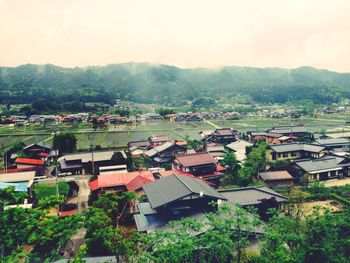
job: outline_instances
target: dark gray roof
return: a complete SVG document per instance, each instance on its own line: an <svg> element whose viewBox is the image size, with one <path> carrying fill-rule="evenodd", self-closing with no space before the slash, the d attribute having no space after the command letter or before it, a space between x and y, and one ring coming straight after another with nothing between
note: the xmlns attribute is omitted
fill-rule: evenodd
<svg viewBox="0 0 350 263"><path fill-rule="evenodd" d="M208 218L207 217L203 211L197 211L199 210L195 211L191 211L185 215L180 215L182 216L178 218L174 217L166 217L162 216L159 214L152 214L148 215L140 214L135 214L134 217L136 225L137 228L139 232L149 232L147 233L158 231L164 231L172 229L172 227L168 224L170 221L179 220L185 217L187 218L191 218L195 219L200 222L208 222ZM204 227L199 230L198 232L194 233L192 233L196 235L204 232L209 229L207 225L203 223Z"/></svg>
<svg viewBox="0 0 350 263"><path fill-rule="evenodd" d="M309 173L314 173L320 171L322 171L339 170L343 168L339 165L340 162L344 160L344 158L339 157L327 156L327 157L319 159L311 160L297 161L296 164L297 165L305 171Z"/></svg>
<svg viewBox="0 0 350 263"><path fill-rule="evenodd" d="M276 152L281 153L285 152L300 151L305 151L317 153L320 152L325 149L325 147L320 145L311 144L301 143L288 143L284 144L278 144L270 145L270 148Z"/></svg>
<svg viewBox="0 0 350 263"><path fill-rule="evenodd" d="M211 197L219 199L226 200L224 196L212 188L203 181L199 179L186 176L178 175L173 174L169 176L162 178L154 182L144 185L143 188L152 208L155 209L170 203L176 200L183 198L192 194L200 195L201 193L205 196Z"/></svg>
<svg viewBox="0 0 350 263"><path fill-rule="evenodd" d="M218 193L219 192L226 197L229 203L232 203L242 205L242 206L255 205L260 203L262 199L269 199L273 197L276 198L277 202L285 202L289 199L288 198L278 193L267 187L248 187L244 188L232 189L218 190Z"/></svg>
<svg viewBox="0 0 350 263"><path fill-rule="evenodd" d="M268 132L275 133L285 134L288 133L306 133L309 131L303 126L280 126L278 127L273 127L272 129L268 130Z"/></svg>

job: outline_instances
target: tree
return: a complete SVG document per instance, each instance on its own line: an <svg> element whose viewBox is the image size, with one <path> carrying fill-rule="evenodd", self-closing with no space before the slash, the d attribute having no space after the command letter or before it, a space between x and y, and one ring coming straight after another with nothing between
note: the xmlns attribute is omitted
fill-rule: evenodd
<svg viewBox="0 0 350 263"><path fill-rule="evenodd" d="M84 212L85 216L85 227L87 231L86 237L88 253L99 255L114 254L117 258L122 257L128 258L133 253L132 248L135 247L135 232L124 226L130 219L128 211L126 209L131 202L136 199L136 192L125 192L120 194L113 193L103 194Z"/></svg>
<svg viewBox="0 0 350 263"><path fill-rule="evenodd" d="M139 257L145 261L162 262L234 262L232 261L241 262L243 249L249 244L249 237L254 234L262 223L253 211L250 212L238 206L232 207L224 205L220 207L219 211L206 214L206 220L202 220L198 221L193 218L188 218L170 223L170 230L164 231L159 231L143 236L141 249L143 251ZM203 233L197 236L196 233Z"/></svg>
<svg viewBox="0 0 350 263"><path fill-rule="evenodd" d="M77 144L77 140L74 134L66 132L62 133L55 134L55 135L53 139L53 148L59 150L59 151L61 154L66 153L71 153L75 151L76 149Z"/></svg>
<svg viewBox="0 0 350 263"><path fill-rule="evenodd" d="M174 110L170 108L164 108L160 107L162 108L157 108L155 111L155 112L164 117L167 115L171 114L175 114L176 113L175 110Z"/></svg>

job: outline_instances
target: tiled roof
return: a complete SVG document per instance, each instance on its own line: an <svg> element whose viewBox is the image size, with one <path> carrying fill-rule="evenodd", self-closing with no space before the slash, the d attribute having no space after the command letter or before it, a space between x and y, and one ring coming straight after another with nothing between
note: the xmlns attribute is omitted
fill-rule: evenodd
<svg viewBox="0 0 350 263"><path fill-rule="evenodd" d="M143 188L153 210L177 200L188 196L194 194L196 194L224 200L226 200L226 198L208 185L202 180L186 176L183 176L174 174L170 176L165 177L158 180L149 184L144 185Z"/></svg>
<svg viewBox="0 0 350 263"><path fill-rule="evenodd" d="M156 136L153 136L149 137L149 140L152 142L159 142L168 141L169 139L170 138L166 135L160 135Z"/></svg>
<svg viewBox="0 0 350 263"><path fill-rule="evenodd" d="M274 127L268 131L274 133L279 133L283 134L288 133L306 133L309 131L303 126L280 126L276 127Z"/></svg>
<svg viewBox="0 0 350 263"><path fill-rule="evenodd" d="M299 151L305 151L318 153L326 148L320 145L311 144L301 143L289 143L287 144L275 144L270 146L273 151L280 153L284 152Z"/></svg>
<svg viewBox="0 0 350 263"><path fill-rule="evenodd" d="M101 175L100 174L96 180L89 182L89 186L92 191L105 187L124 186L130 191L133 191L141 188L145 184L154 181L153 175L151 171L136 171L138 172L120 173L110 173Z"/></svg>
<svg viewBox="0 0 350 263"><path fill-rule="evenodd" d="M217 163L215 159L208 153L204 152L199 152L201 153L197 153L181 155L176 156L176 159L182 166L187 167L192 166L196 166L208 164L215 164Z"/></svg>
<svg viewBox="0 0 350 263"><path fill-rule="evenodd" d="M165 142L165 143L152 149L145 152L145 156L146 155L150 157L154 157L153 156L157 155L157 154L167 150L168 149L174 146L175 144L175 142L172 142L168 141L170 142ZM179 147L181 147L180 145Z"/></svg>
<svg viewBox="0 0 350 263"><path fill-rule="evenodd" d="M22 164L39 165L44 165L44 160L37 159L27 158L17 158L15 161L15 163Z"/></svg>
<svg viewBox="0 0 350 263"><path fill-rule="evenodd" d="M288 172L284 170L285 171L279 171L263 172L259 173L259 176L265 181L282 180L284 180L293 179L293 178Z"/></svg>
<svg viewBox="0 0 350 263"><path fill-rule="evenodd" d="M311 160L298 161L295 163L305 171L309 173L313 173L319 171L335 170L339 170L343 168L338 164L345 158L327 156L327 157L319 159Z"/></svg>
<svg viewBox="0 0 350 263"><path fill-rule="evenodd" d="M288 198L278 193L267 187L248 187L244 188L233 189L223 190L218 190L218 192L225 196L228 200L228 202L241 205L244 206L251 205L255 205L260 203L262 199L269 199L273 197L279 202L285 202L289 199Z"/></svg>
<svg viewBox="0 0 350 263"><path fill-rule="evenodd" d="M336 145L350 145L350 140L345 138L333 138L335 139L331 138L333 139L320 139L316 140L317 143L323 145L327 146Z"/></svg>
<svg viewBox="0 0 350 263"><path fill-rule="evenodd" d="M128 143L128 147L134 147L132 146L139 147L148 147L150 145L149 141L145 140L146 141L131 141Z"/></svg>
<svg viewBox="0 0 350 263"><path fill-rule="evenodd" d="M215 132L216 133L221 136L226 136L235 135L236 130L235 130L231 128L223 128L219 129L216 129Z"/></svg>
<svg viewBox="0 0 350 263"><path fill-rule="evenodd" d="M226 147L235 151L238 151L244 153L246 152L246 147L250 147L254 145L253 144L243 140L238 140L240 141L236 141L231 143L227 145L226 146Z"/></svg>

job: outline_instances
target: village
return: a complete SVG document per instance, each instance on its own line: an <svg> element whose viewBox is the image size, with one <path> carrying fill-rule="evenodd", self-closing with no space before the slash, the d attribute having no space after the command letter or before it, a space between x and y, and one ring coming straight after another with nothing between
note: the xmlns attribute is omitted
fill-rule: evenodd
<svg viewBox="0 0 350 263"><path fill-rule="evenodd" d="M31 209L40 206L42 198L58 196L64 198L58 206L50 206L49 215L64 217L80 214L107 194L117 194L134 193L135 197L127 202L116 220L140 233L153 233L170 229L169 223L176 220L206 218L206 213L218 210L220 206L227 205L258 209L261 218L266 218L266 211L270 208L278 209L282 214L287 212L287 207L296 201L290 198L292 192L302 188L305 192L320 184L324 187L335 187L350 184L350 137L343 133L334 135L310 132L307 126L287 125L271 127L266 129L240 131L234 127L215 127L211 130L204 130L198 133L199 139L184 138L175 140L164 134L153 135L141 140L128 140L126 147L103 149L95 147L93 139L89 141L88 150L76 152L76 145L71 146L66 138L67 146L53 147L52 141L40 141L9 150L4 155L4 167L0 175L0 189L13 187L15 192L21 193L22 197L19 202L12 202L4 206L4 210L16 207ZM70 122L92 121L96 126L107 121L113 123L115 118L106 115L101 117L80 114L67 116L32 116L23 123L41 121L45 118L53 121ZM309 198L302 203L305 213L311 213L313 206L322 205L337 212L350 202L340 196L333 194L331 198ZM216 118L215 113L205 114L170 114L165 117L155 113L142 117L154 121L167 117L171 121L208 122ZM80 245L85 243L84 238L87 230L82 230L80 234L70 239L59 252L63 257L70 258L78 253ZM118 119L118 123L122 121L142 121L135 118L134 120ZM263 230L257 229L255 234L263 236Z"/></svg>

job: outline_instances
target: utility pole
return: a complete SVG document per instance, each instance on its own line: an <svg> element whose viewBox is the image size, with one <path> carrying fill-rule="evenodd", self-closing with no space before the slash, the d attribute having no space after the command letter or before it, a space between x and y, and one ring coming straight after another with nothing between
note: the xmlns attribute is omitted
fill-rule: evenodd
<svg viewBox="0 0 350 263"><path fill-rule="evenodd" d="M92 176L95 176L95 172L94 157L94 144L95 136L92 132L91 134L88 134L88 139L90 142L90 147L92 158Z"/></svg>

